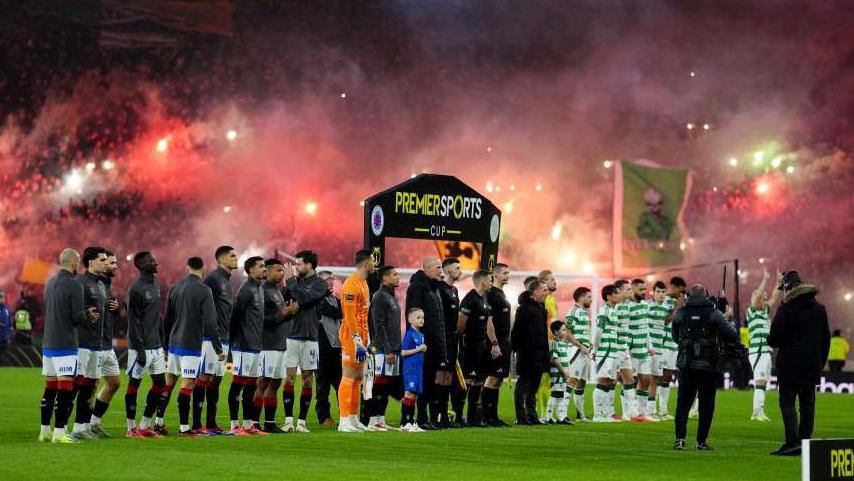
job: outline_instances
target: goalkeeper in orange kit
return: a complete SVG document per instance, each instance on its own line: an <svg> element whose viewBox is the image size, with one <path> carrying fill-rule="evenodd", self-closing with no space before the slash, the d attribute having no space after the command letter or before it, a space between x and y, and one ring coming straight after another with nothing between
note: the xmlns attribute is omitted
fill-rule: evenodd
<svg viewBox="0 0 854 481"><path fill-rule="evenodd" d="M366 347L369 343L368 332L368 320L370 293L366 279L375 270L375 264L370 251L360 250L355 255L355 264L356 272L347 279L342 286L341 297L343 320L339 333L339 339L342 350L342 378L338 391L339 412L340 416L338 431L351 433L364 432L366 427L358 420L358 410L360 398L360 386L368 351Z"/></svg>

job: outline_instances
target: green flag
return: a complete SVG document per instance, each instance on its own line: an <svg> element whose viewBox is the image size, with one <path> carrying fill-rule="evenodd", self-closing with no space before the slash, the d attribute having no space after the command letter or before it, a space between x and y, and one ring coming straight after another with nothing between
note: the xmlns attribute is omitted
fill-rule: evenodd
<svg viewBox="0 0 854 481"><path fill-rule="evenodd" d="M645 269L651 267L680 265L683 261L683 255L685 234L682 222L682 215L690 189L690 172L686 169L660 168L643 161L639 162L622 161L617 163L615 171L614 226L614 270L619 273L634 269Z"/></svg>

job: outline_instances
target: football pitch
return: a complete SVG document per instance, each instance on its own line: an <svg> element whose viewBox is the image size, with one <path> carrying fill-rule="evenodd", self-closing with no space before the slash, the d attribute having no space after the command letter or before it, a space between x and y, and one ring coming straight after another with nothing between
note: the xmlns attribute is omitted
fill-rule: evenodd
<svg viewBox="0 0 854 481"><path fill-rule="evenodd" d="M696 421L689 422L689 449L680 453L672 450L673 423L580 424L573 426L553 426L450 430L420 434L399 432L352 434L337 433L331 428L318 426L313 410L309 419L310 434L290 434L261 437L221 437L145 439L124 439L123 384L104 419L105 428L116 437L73 445L38 444L39 416L38 404L43 387L39 369L5 368L0 369L0 472L5 480L44 479L130 480L319 479L361 480L394 479L464 480L531 479L556 481L564 479L737 480L800 480L800 458L768 456L783 440L776 392L768 392L767 409L772 423L749 422L752 392L720 392L710 441L718 450L700 453L692 448ZM854 396L822 394L817 397L816 438L854 436ZM508 423L513 419L512 388L506 387L502 393L501 414ZM173 399L167 415L167 424L174 432L177 427L177 408ZM220 405L220 425L227 425L226 380ZM387 417L396 424L400 405L392 401ZM144 403L147 381L141 389L140 403ZM675 390L671 397L671 414L675 404Z"/></svg>

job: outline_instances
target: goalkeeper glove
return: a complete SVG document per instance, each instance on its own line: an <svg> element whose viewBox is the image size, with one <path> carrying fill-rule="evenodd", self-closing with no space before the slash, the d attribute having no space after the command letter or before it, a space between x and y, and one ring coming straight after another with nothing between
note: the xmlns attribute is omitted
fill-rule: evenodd
<svg viewBox="0 0 854 481"><path fill-rule="evenodd" d="M355 353L357 362L364 362L366 359L368 354L367 350L363 345L361 337L359 335L355 335L353 338L355 349Z"/></svg>

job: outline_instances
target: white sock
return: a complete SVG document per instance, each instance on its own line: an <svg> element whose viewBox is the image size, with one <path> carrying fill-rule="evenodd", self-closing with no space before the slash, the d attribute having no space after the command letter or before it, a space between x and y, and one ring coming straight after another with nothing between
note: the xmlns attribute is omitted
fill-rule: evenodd
<svg viewBox="0 0 854 481"><path fill-rule="evenodd" d="M568 397L564 397L557 400L557 420L562 421L567 418L567 414L569 401Z"/></svg>
<svg viewBox="0 0 854 481"><path fill-rule="evenodd" d="M634 388L627 388L624 386L622 393L622 412L624 418L628 417L630 418L636 416L634 410L634 406L636 399L636 392Z"/></svg>
<svg viewBox="0 0 854 481"><path fill-rule="evenodd" d="M637 395L634 405L634 413L639 416L643 416L647 414L646 409L648 397L648 393L643 395Z"/></svg>
<svg viewBox="0 0 854 481"><path fill-rule="evenodd" d="M373 426L377 424L378 422L378 416L371 416L369 420L369 425Z"/></svg>
<svg viewBox="0 0 854 481"><path fill-rule="evenodd" d="M74 423L72 433L78 433L86 430L86 425L81 423Z"/></svg>
<svg viewBox="0 0 854 481"><path fill-rule="evenodd" d="M94 414L91 416L90 423L92 425L100 425L101 423L101 418L94 415Z"/></svg>
<svg viewBox="0 0 854 481"><path fill-rule="evenodd" d="M667 415L669 410L669 395L670 387L659 386L657 392L658 401L659 409L658 411L660 415Z"/></svg>
<svg viewBox="0 0 854 481"><path fill-rule="evenodd" d="M165 425L164 420L162 417L155 417L155 418L154 422L155 426L162 427ZM145 422L145 418L143 418L143 422Z"/></svg>
<svg viewBox="0 0 854 481"><path fill-rule="evenodd" d="M594 418L602 418L607 417L608 392L598 388L595 388L593 393L594 413Z"/></svg>
<svg viewBox="0 0 854 481"><path fill-rule="evenodd" d="M127 425L127 430L129 431L133 430L136 426L135 420L131 419L127 419L126 421Z"/></svg>
<svg viewBox="0 0 854 481"><path fill-rule="evenodd" d="M350 416L351 424L354 426L359 426L361 423L357 415L352 415Z"/></svg>
<svg viewBox="0 0 854 481"><path fill-rule="evenodd" d="M84 423L84 426L85 430L90 431L91 431L91 423L87 422L88 423Z"/></svg>
<svg viewBox="0 0 854 481"><path fill-rule="evenodd" d="M293 424L293 418L291 417L286 417L285 420L285 424Z"/></svg>
<svg viewBox="0 0 854 481"><path fill-rule="evenodd" d="M152 418L148 417L143 417L139 426L140 429L148 429L151 425Z"/></svg>
<svg viewBox="0 0 854 481"><path fill-rule="evenodd" d="M300 426L305 427L306 423L306 421L301 419L299 420L298 421L298 426Z"/></svg>
<svg viewBox="0 0 854 481"><path fill-rule="evenodd" d="M575 394L574 397L575 402L575 406L581 418L585 418L586 417L584 409L585 409L585 398L582 389L582 394Z"/></svg>
<svg viewBox="0 0 854 481"><path fill-rule="evenodd" d="M50 425L41 425L40 430L41 433L44 434L50 434L52 430Z"/></svg>
<svg viewBox="0 0 854 481"><path fill-rule="evenodd" d="M553 413L557 404L558 399L550 396L549 400L548 401L546 409L545 418L547 420L551 420L552 418Z"/></svg>
<svg viewBox="0 0 854 481"><path fill-rule="evenodd" d="M231 430L233 430L239 428L240 424L241 423L237 420L231 420L230 422L230 426Z"/></svg>
<svg viewBox="0 0 854 481"><path fill-rule="evenodd" d="M608 395L606 417L612 417L616 415L616 403L615 388L612 387L607 394Z"/></svg>
<svg viewBox="0 0 854 481"><path fill-rule="evenodd" d="M754 414L764 415L764 407L766 391L767 390L756 387L754 390L753 399L753 410Z"/></svg>
<svg viewBox="0 0 854 481"><path fill-rule="evenodd" d="M248 420L244 420L243 423L243 428L246 429L250 429L252 426L253 421L250 419Z"/></svg>
<svg viewBox="0 0 854 481"><path fill-rule="evenodd" d="M53 437L55 438L59 438L65 435L66 433L66 428L64 427L59 428L59 427L54 429Z"/></svg>
<svg viewBox="0 0 854 481"><path fill-rule="evenodd" d="M190 431L190 429L189 425L179 425L179 431L183 433L189 431Z"/></svg>
<svg viewBox="0 0 854 481"><path fill-rule="evenodd" d="M646 404L646 414L653 415L656 413L656 398L654 397L649 397Z"/></svg>

